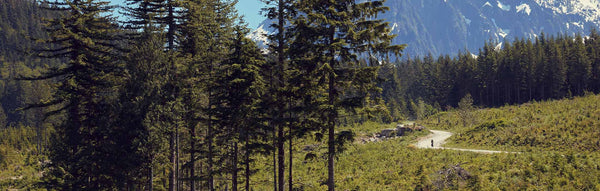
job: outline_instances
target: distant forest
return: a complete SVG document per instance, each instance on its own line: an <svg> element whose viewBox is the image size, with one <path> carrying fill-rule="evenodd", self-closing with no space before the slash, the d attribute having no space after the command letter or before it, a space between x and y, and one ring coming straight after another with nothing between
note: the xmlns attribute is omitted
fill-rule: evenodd
<svg viewBox="0 0 600 191"><path fill-rule="evenodd" d="M556 99L600 92L600 36L594 28L587 37L541 34L537 39L517 39L512 42L486 43L476 56L468 52L459 53L456 57L449 56L408 58L394 64L389 58L399 56L406 45L392 45L389 24L374 17L386 9L381 1L342 0L321 2L311 1L293 2L270 0L264 14L275 21L276 34L269 36L271 42L268 55L245 35L250 31L238 17L232 0L128 0L123 12L128 19L118 21L108 13L116 9L103 0L74 0L67 2L23 0L0 0L0 129L34 128L27 136L35 140L36 149L27 152L48 157L50 161L36 187L63 190L154 190L250 188L256 155L273 157L273 185L276 190L293 189L292 169L288 169L291 183L285 184L286 156L291 158L293 141L307 137L323 142L322 157L327 160L328 178L324 184L334 190L334 159L354 137L353 131L338 131L337 127L370 121L389 123L410 118L423 118L436 112L457 107L460 100L470 94L477 106L490 107L523 103L534 100ZM7 149L0 151L0 166L7 165L2 156Z"/></svg>
<svg viewBox="0 0 600 191"><path fill-rule="evenodd" d="M587 93L600 93L600 36L596 29L591 29L590 35L583 37L578 34L574 36L541 34L536 39L516 39L512 42L507 40L499 44L495 43L485 43L478 53L460 52L454 57L448 55L440 56L436 58L430 55L424 57L408 58L394 65L388 64L382 66L379 75L384 81L378 85L384 89L382 95L390 111L396 111L394 117L405 116L411 116L416 117L418 113L431 113L435 110L444 110L457 107L460 100L468 94L472 96L475 104L484 107L494 107L513 104L519 104L535 100L539 101L577 96L581 96ZM426 105L419 108L419 102Z"/></svg>

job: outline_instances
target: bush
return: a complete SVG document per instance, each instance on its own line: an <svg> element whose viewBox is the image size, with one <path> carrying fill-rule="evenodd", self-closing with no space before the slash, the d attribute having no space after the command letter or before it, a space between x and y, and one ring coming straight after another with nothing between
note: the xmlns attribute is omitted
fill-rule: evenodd
<svg viewBox="0 0 600 191"><path fill-rule="evenodd" d="M509 126L505 119L495 119L497 120L486 121L479 125L474 128L474 131L489 130L493 130L497 128Z"/></svg>

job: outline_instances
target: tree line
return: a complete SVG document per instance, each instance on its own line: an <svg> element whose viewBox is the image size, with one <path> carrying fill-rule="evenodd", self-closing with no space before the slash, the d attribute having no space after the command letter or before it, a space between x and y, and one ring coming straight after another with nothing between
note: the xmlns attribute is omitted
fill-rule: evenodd
<svg viewBox="0 0 600 191"><path fill-rule="evenodd" d="M24 49L41 62L35 72L17 74L11 77L20 82L48 84L48 97L29 100L20 109L43 111L40 118L49 118L53 132L47 154L50 160L40 186L52 190L184 190L251 189L254 158L259 155L273 156L273 184L275 190L295 189L292 165L293 140L309 136L325 142L328 173L327 188L335 190L334 167L335 155L343 150L343 144L354 139L351 131L335 131L343 119L367 119L387 112L380 96L381 88L376 86L378 66L392 54L399 55L404 46L392 45L388 23L375 17L387 9L382 1L301 1L267 0L264 14L274 21L275 34L270 36L271 42L267 54L246 36L249 31L234 9L234 0L127 0L120 21L110 14L118 8L100 0L73 0L69 1L27 1L50 15L40 20L46 33L30 35L36 45Z"/></svg>
<svg viewBox="0 0 600 191"><path fill-rule="evenodd" d="M457 107L460 100L468 95L472 97L474 104L485 107L495 107L511 104L520 104L535 100L559 99L563 98L583 95L587 92L600 94L600 37L596 29L591 29L589 35L584 37L579 34L569 36L560 34L549 36L543 33L534 39L517 38L511 42L507 40L499 44L491 42L486 42L476 55L467 51L461 52L455 57L444 55L435 58L431 55L406 59L397 63L384 65L379 76L386 80L379 85L383 88L383 96L388 107L396 119L402 116L424 116L438 111Z"/></svg>

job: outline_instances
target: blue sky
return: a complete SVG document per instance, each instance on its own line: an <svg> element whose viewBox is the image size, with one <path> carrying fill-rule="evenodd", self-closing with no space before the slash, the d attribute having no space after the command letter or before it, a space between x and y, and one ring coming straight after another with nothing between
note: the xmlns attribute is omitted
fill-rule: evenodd
<svg viewBox="0 0 600 191"><path fill-rule="evenodd" d="M259 14L260 9L265 6L264 5L260 0L239 0L238 4L236 6L239 14L244 16L244 20L249 24L249 27L255 29L258 25L261 21L262 22L265 18ZM109 0L114 4L123 4L124 0Z"/></svg>

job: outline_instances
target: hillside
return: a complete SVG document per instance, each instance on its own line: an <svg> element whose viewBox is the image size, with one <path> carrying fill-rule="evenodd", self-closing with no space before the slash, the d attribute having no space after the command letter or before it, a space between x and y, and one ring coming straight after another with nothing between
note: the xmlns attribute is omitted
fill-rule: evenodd
<svg viewBox="0 0 600 191"><path fill-rule="evenodd" d="M486 148L525 152L538 151L555 151L575 153L598 153L600 149L600 95L589 95L589 96L553 101L533 102L515 106L507 106L496 108L471 110L466 114L461 110L441 113L422 122L432 129L444 129L457 133L454 137L449 140L449 145L460 147Z"/></svg>
<svg viewBox="0 0 600 191"><path fill-rule="evenodd" d="M20 81L14 79L24 75L36 75L42 72L40 66L47 65L56 65L54 60L41 60L29 55L29 51L36 48L36 43L28 37L42 38L46 33L42 28L41 17L51 18L55 14L40 8L30 1L22 0L0 0L0 190L21 189L35 189L35 184L39 182L43 165L47 160L47 156L43 154L47 149L47 145L50 140L51 124L56 121L50 120L43 122L45 109L37 108L24 111L20 109L28 105L50 97L50 81Z"/></svg>
<svg viewBox="0 0 600 191"><path fill-rule="evenodd" d="M520 190L524 189L543 190L594 190L600 188L600 152L600 128L600 95L587 95L589 96L554 101L534 102L519 105L496 108L472 110L467 116L467 125L462 125L463 121L459 110L441 113L420 122L430 129L444 129L455 133L444 147L499 150L506 151L520 151L516 153L504 153L488 154L451 150L427 149L417 149L410 145L425 134L420 133L383 141L366 143L355 141L344 153L339 156L336 168L339 178L335 180L341 189L348 190L426 190L430 189L473 190ZM323 152L323 142L305 139L295 144L299 152L295 154L294 179L303 190L321 190L325 188L321 183L325 180L325 171L318 166L324 159L306 157L313 153ZM260 183L258 188L269 189L269 166L272 162L271 158L265 157L255 163L263 169L255 176ZM356 133L364 135L376 128L383 129L392 126L371 123L352 127Z"/></svg>

